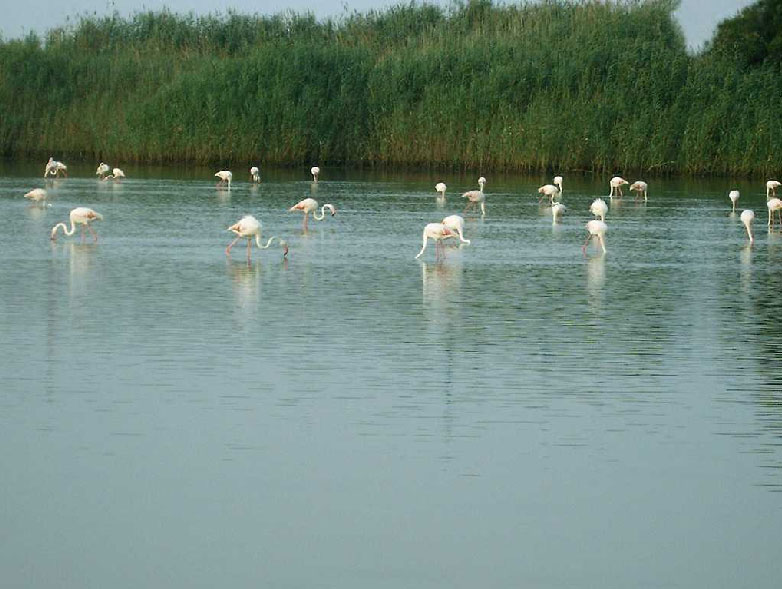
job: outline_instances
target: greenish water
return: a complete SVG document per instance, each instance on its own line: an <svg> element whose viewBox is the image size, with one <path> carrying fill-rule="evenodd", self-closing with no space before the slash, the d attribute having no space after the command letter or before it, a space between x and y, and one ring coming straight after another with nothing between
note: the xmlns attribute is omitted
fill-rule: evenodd
<svg viewBox="0 0 782 589"><path fill-rule="evenodd" d="M0 210L6 223L0 235L0 435L2 478L0 570L8 587L578 587L776 587L782 574L778 540L782 522L782 379L776 359L782 340L778 309L782 234L766 232L764 182L730 184L722 180L650 181L649 203L614 202L608 215L607 254L581 253L590 200L608 194L607 178L565 177L565 218L557 226L536 199L540 178L487 176L487 216L466 215L465 235L473 244L449 249L439 264L431 245L418 262L422 226L463 209L462 191L476 188L476 178L324 171L315 187L305 171L262 171L263 183L252 188L237 169L231 191L216 190L212 170L125 169L129 180L115 184L94 180L94 167L71 166L71 178L43 184L43 166L4 164L0 167ZM226 260L227 227L247 212L262 220L265 235L280 234L291 244L287 262L277 248L254 252L249 266L241 242ZM79 204L102 212L98 245L61 236L52 244L47 231ZM337 206L338 214L301 232L301 216L286 209L309 195ZM739 207L755 209L757 240L751 249L726 196L731 187L743 191ZM34 207L21 196L37 185L49 188L51 207ZM437 204L433 185L441 179L449 185L445 205Z"/></svg>

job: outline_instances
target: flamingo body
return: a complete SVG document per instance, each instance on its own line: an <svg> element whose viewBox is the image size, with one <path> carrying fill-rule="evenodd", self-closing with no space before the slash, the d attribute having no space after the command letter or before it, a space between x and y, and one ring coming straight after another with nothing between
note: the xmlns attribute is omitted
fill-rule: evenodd
<svg viewBox="0 0 782 589"><path fill-rule="evenodd" d="M555 176L552 183L557 187L560 193L564 192L563 191L563 177L561 176Z"/></svg>
<svg viewBox="0 0 782 589"><path fill-rule="evenodd" d="M555 203L551 208L553 222L555 223L560 220L566 209L565 205L559 203Z"/></svg>
<svg viewBox="0 0 782 589"><path fill-rule="evenodd" d="M26 193L24 197L32 201L37 203L43 200L46 200L47 196L46 190L39 188L35 188Z"/></svg>
<svg viewBox="0 0 782 589"><path fill-rule="evenodd" d="M782 185L779 181L774 180L770 180L766 182L767 194L767 199L776 196L776 189Z"/></svg>
<svg viewBox="0 0 782 589"><path fill-rule="evenodd" d="M61 174L67 177L67 167L65 164L50 157L46 165L45 169L44 178L50 175L55 177Z"/></svg>
<svg viewBox="0 0 782 589"><path fill-rule="evenodd" d="M445 197L446 189L447 188L445 183L441 182L440 182L436 184L435 189L437 193L439 193L440 197L443 198Z"/></svg>
<svg viewBox="0 0 782 589"><path fill-rule="evenodd" d="M249 263L251 256L252 240L255 239L258 249L267 249L276 238L278 240L283 250L283 257L286 257L288 253L288 246L286 241L274 236L270 237L265 245L261 245L261 234L262 226L260 221L251 215L246 215L236 223L227 229L238 235L227 247L225 251L229 257L231 249L238 240L244 238L248 239L247 258Z"/></svg>
<svg viewBox="0 0 782 589"><path fill-rule="evenodd" d="M225 185L230 188L232 180L232 172L227 170L221 170L214 174L214 176L219 178L218 185Z"/></svg>
<svg viewBox="0 0 782 589"><path fill-rule="evenodd" d="M619 176L611 177L610 184L610 188L611 190L609 196L611 199L615 196L621 198L623 195L621 187L626 184L630 183L628 181Z"/></svg>
<svg viewBox="0 0 782 589"><path fill-rule="evenodd" d="M601 221L605 221L605 216L608 211L608 206L604 200L600 198L597 198L591 203L589 211L596 217L599 217Z"/></svg>
<svg viewBox="0 0 782 589"><path fill-rule="evenodd" d="M250 173L252 182L260 182L260 174L258 166L254 166L250 168Z"/></svg>
<svg viewBox="0 0 782 589"><path fill-rule="evenodd" d="M453 234L447 237L458 237L461 243L471 244L471 242L463 237L464 219L459 215L450 215L442 220L442 225L448 229Z"/></svg>
<svg viewBox="0 0 782 589"><path fill-rule="evenodd" d="M728 195L730 200L731 200L732 206L732 210L735 211L736 205L737 202L740 197L740 192L737 190L731 190ZM754 219L754 215L753 213L753 217Z"/></svg>
<svg viewBox="0 0 782 589"><path fill-rule="evenodd" d="M318 181L318 177L320 172L320 168L317 166L313 166L310 171L312 176L313 176L313 181L316 182Z"/></svg>
<svg viewBox="0 0 782 589"><path fill-rule="evenodd" d="M750 243L754 243L754 239L751 227L751 225L755 217L754 211L750 210L743 210L740 216L740 219L746 229Z"/></svg>
<svg viewBox="0 0 782 589"><path fill-rule="evenodd" d="M542 200L542 198L547 196L549 198L549 202L552 203L559 197L560 191L558 187L552 184L548 184L542 186L538 188L538 192L542 197L538 200Z"/></svg>
<svg viewBox="0 0 782 589"><path fill-rule="evenodd" d="M308 218L310 213L312 213L313 219L320 221L325 217L325 209L329 209L332 217L336 215L336 208L331 204L324 204L320 209L320 217L317 216L318 203L314 198L309 197L302 200L289 209L289 211L300 211L304 214L303 225L303 229L306 231L308 227Z"/></svg>
<svg viewBox="0 0 782 589"><path fill-rule="evenodd" d="M84 228L88 229L92 234L95 242L97 242L97 235L91 227L90 222L97 220L102 220L103 218L101 214L87 207L78 207L71 210L69 216L71 225L69 229L63 221L55 225L51 231L50 239L55 241L57 231L61 226L65 235L70 236L74 233L76 225L82 225L82 241L84 238Z"/></svg>
<svg viewBox="0 0 782 589"><path fill-rule="evenodd" d="M102 162L98 165L98 166L96 170L96 175L102 178L110 172L110 167L106 164Z"/></svg>
<svg viewBox="0 0 782 589"><path fill-rule="evenodd" d="M442 246L442 240L454 236L452 231L442 223L428 223L423 230L423 241L422 248L416 256L417 260L424 252L428 243L428 239L432 239L435 240L436 253L436 258L438 258L440 254L440 249Z"/></svg>
<svg viewBox="0 0 782 589"><path fill-rule="evenodd" d="M481 176L478 180L479 190L474 190L463 193L462 197L468 199L468 203L464 210L466 211L473 206L480 206L482 215L485 215L485 195L483 191L486 183L486 178Z"/></svg>
<svg viewBox="0 0 782 589"><path fill-rule="evenodd" d="M648 201L647 196L648 184L644 181L639 180L630 185L629 190L637 192L637 198L640 198L643 194L644 201Z"/></svg>
<svg viewBox="0 0 782 589"><path fill-rule="evenodd" d="M773 197L767 201L768 215L768 227L772 230L774 223L774 212L778 213L780 221L780 225L782 226L782 200L776 197Z"/></svg>
<svg viewBox="0 0 782 589"><path fill-rule="evenodd" d="M581 250L585 252L587 246L590 240L594 238L597 239L604 253L606 252L604 237L607 230L607 226L605 222L600 220L595 219L590 221L585 225L588 232L587 240L585 242Z"/></svg>

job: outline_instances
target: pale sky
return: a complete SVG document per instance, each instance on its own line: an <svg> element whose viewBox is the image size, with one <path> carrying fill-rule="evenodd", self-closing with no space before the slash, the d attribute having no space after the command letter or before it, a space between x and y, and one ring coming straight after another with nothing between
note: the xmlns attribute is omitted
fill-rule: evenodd
<svg viewBox="0 0 782 589"><path fill-rule="evenodd" d="M365 12L372 8L379 8L408 2L393 0L274 0L143 0L69 0L65 2L53 0L23 0L21 4L16 0L0 0L0 32L5 39L20 37L31 30L41 33L51 28L64 25L79 15L88 14L106 15L116 11L125 16L137 11L159 10L165 7L174 12L204 14L217 12L223 13L230 9L243 13L273 14L290 9L296 12L313 12L316 17L338 16L347 10ZM677 13L690 46L696 48L710 38L716 25L720 20L734 15L743 7L751 4L754 0L682 0L681 7ZM451 0L431 0L430 3L449 5Z"/></svg>

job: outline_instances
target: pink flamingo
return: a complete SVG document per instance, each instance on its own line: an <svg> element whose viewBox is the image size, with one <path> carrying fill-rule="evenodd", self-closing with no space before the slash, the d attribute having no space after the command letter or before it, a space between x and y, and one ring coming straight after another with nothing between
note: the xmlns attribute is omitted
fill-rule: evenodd
<svg viewBox="0 0 782 589"><path fill-rule="evenodd" d="M416 256L417 260L424 252L430 238L435 240L436 254L436 259L439 259L443 247L442 240L451 237L455 237L454 232L442 223L428 223L423 230L423 243L422 248Z"/></svg>
<svg viewBox="0 0 782 589"><path fill-rule="evenodd" d="M70 236L74 233L76 224L82 225L82 242L84 241L85 233L85 227L90 231L94 238L94 242L98 241L97 235L91 227L90 222L103 219L102 215L87 207L77 207L70 211L70 229L68 229L65 223L61 222L55 225L51 231L50 239L55 241L57 231L61 226L65 235Z"/></svg>
<svg viewBox="0 0 782 589"><path fill-rule="evenodd" d="M304 215L303 222L303 230L307 232L308 226L308 221L309 213L312 213L313 219L320 221L325 217L325 209L329 208L332 217L336 215L336 208L331 204L324 204L320 210L320 217L317 216L318 201L310 197L304 199L289 209L289 211L302 211Z"/></svg>
<svg viewBox="0 0 782 589"><path fill-rule="evenodd" d="M286 241L276 236L270 237L265 245L261 245L261 222L252 215L246 215L236 223L227 229L238 235L227 247L225 251L226 255L230 257L230 252L232 247L240 238L247 238L247 259L249 264L251 257L252 240L254 238L259 249L265 249L269 248L273 240L277 239L283 250L283 257L286 257L288 253L288 246Z"/></svg>

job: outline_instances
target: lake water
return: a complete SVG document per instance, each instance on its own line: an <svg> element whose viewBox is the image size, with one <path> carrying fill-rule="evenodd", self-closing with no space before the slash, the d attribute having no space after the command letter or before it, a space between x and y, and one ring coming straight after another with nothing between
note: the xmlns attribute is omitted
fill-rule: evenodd
<svg viewBox="0 0 782 589"><path fill-rule="evenodd" d="M608 193L607 178L565 176L565 217L557 226L536 198L543 177L488 176L486 217L467 213L465 233L472 245L446 248L445 259L436 263L433 243L418 261L423 226L464 208L460 193L477 187L474 175L365 173L323 169L316 187L304 171L263 171L260 187L236 170L231 191L215 189L214 170L128 167L124 183L98 182L92 166L71 166L71 178L43 183L43 164L0 164L0 320L1 574L4 587L113 588L162 587L386 588L569 587L777 587L782 577L782 320L782 232L767 232L764 181L650 179L649 202L614 201L609 212L605 256L593 244L581 254L590 200ZM249 266L243 241L227 260L228 227L248 212L263 220L264 235L282 235L291 245L287 261L278 247L254 252ZM48 230L80 204L102 212L98 245L63 236L51 243ZM301 216L286 209L310 195L337 206L338 214L301 231ZM739 208L755 209L757 240L751 248L726 194L740 188ZM49 189L51 207L32 206L21 195L38 186ZM437 204L433 185L441 179L449 185L445 205Z"/></svg>

